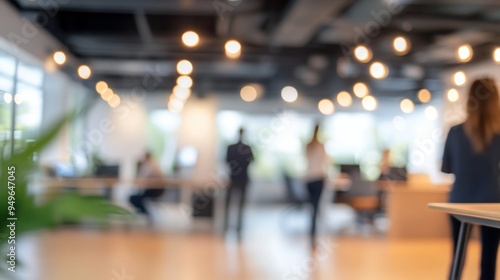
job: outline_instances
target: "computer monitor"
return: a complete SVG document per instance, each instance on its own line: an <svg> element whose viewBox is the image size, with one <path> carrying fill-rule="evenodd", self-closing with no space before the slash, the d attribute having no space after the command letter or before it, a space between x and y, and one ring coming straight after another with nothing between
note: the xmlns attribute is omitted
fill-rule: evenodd
<svg viewBox="0 0 500 280"><path fill-rule="evenodd" d="M354 172L360 172L360 166L356 164L343 164L341 165L340 166L340 171L341 173L352 174Z"/></svg>
<svg viewBox="0 0 500 280"><path fill-rule="evenodd" d="M60 177L67 178L76 177L76 173L77 173L75 168L72 164L68 163L64 163L60 162L61 163L56 163L54 166L54 174L56 177Z"/></svg>
<svg viewBox="0 0 500 280"><path fill-rule="evenodd" d="M119 165L98 165L94 173L95 176L98 177L114 178L119 177Z"/></svg>

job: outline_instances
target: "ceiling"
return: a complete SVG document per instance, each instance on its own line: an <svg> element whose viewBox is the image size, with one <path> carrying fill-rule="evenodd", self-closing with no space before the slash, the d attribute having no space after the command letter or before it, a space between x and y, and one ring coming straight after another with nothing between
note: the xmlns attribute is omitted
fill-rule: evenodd
<svg viewBox="0 0 500 280"><path fill-rule="evenodd" d="M220 94L237 94L242 86L249 83L260 83L265 87L265 97L276 97L284 85L293 85L302 93L313 98L329 97L341 90L349 90L356 81L366 81L373 93L381 98L413 97L420 88L426 87L435 92L441 92L440 70L457 64L454 54L459 45L468 42L474 49L473 63L490 57L493 46L500 42L500 1L492 0L250 0L63 0L56 1L35 0L9 0L28 18L37 21L64 44L69 52L91 66L94 82L103 79L115 89L131 89L142 84L145 76L153 73L158 83L152 91L170 90L175 84L177 60L188 59L194 64L194 92L202 96L216 92ZM357 43L365 44L373 50L374 59L386 63L390 69L388 78L374 81L368 74L368 65L353 61L352 50ZM404 35L411 40L411 51L404 56L396 56L392 50L392 39L397 35ZM241 57L235 61L225 57L224 44L229 38L240 40L243 48ZM194 30L201 36L201 42L196 48L186 48L181 41L181 35L188 30Z"/></svg>

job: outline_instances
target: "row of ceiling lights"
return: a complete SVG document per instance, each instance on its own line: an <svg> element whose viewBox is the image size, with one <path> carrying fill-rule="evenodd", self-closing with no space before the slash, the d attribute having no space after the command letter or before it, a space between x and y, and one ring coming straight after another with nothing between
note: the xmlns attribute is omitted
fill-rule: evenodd
<svg viewBox="0 0 500 280"><path fill-rule="evenodd" d="M361 103L364 109L368 111L374 111L378 106L378 102L376 98L371 95L368 87L365 83L359 82L354 84L352 90L355 96L361 99ZM259 85L253 84L244 86L240 91L240 95L243 100L247 102L252 102L262 95L262 89ZM290 103L295 102L298 98L298 92L293 86L285 86L281 92L281 96L284 101ZM349 107L353 104L353 99L350 93L346 91L342 91L337 94L336 99L338 104L343 107ZM335 110L334 103L328 99L321 99L318 104L318 108L320 112L326 115L332 114ZM412 113L414 110L414 102L410 99L403 99L400 104L401 110L405 113ZM423 88L417 94L418 100L422 103L426 103L430 102L432 95L429 90Z"/></svg>
<svg viewBox="0 0 500 280"><path fill-rule="evenodd" d="M241 45L237 40L231 39L225 43L225 52L227 57L234 59L235 59L241 56L242 47ZM192 48L198 46L200 39L199 35L196 32L192 31L187 31L185 32L184 32L181 38L184 45L190 48Z"/></svg>
<svg viewBox="0 0 500 280"><path fill-rule="evenodd" d="M472 59L473 55L473 51L472 47L468 44L463 44L465 45L462 45L457 49L456 54L457 59L461 62L468 62ZM495 47L495 48L492 52L492 57L494 62L496 63L500 63L500 47Z"/></svg>
<svg viewBox="0 0 500 280"><path fill-rule="evenodd" d="M187 76L193 72L193 66L188 60L181 60L177 65L177 71L181 75L177 80L177 84L174 88L169 103L169 108L173 111L178 111L182 110L184 103L191 94L190 89L193 83L191 78ZM120 102L120 98L107 85L104 81L99 81L96 86L96 90L109 105L113 107L119 106ZM365 100L363 92L368 92L367 86L362 83L358 83L353 88L354 94L358 97L363 98L362 104L365 109L370 111L375 110L377 106L377 102L375 98L371 96ZM240 93L243 100L250 102L258 98L263 91L256 89L257 84L244 86ZM380 62L373 62L370 67L370 73L373 78L378 79L384 79L388 74L388 69L386 65ZM403 55L409 52L410 44L408 40L401 36L394 38L393 44L394 52L399 55ZM225 45L226 55L230 58L238 58L241 54L241 44L235 40L228 40ZM372 59L373 55L371 50L364 46L357 46L354 51L354 55L359 62L366 63ZM182 36L183 43L188 47L194 47L198 45L200 40L198 34L192 31L187 31ZM293 86L287 86L282 89L281 94L284 101L289 102L294 102L298 97L298 92ZM472 49L469 44L458 47L457 56L463 62L469 61L472 57ZM337 96L337 100L341 106L347 107L351 105L352 99L349 93L342 92ZM90 78L92 71L87 65L81 65L78 69L78 73L79 77L85 80ZM466 78L464 73L460 71L453 75L453 80L455 84L459 86L465 84ZM414 103L409 99L404 99L401 103L401 109L405 112L413 112ZM59 65L63 65L66 61L66 56L63 52L59 51L54 53L53 57L55 62ZM453 102L458 100L458 92L454 89L448 90L448 99ZM496 48L493 55L495 61L500 62L500 48ZM324 100L322 108L332 108L332 113L334 109L333 103L330 105ZM425 88L421 92L427 92L428 100L422 103L428 102L431 96ZM10 99L4 96L5 101ZM322 110L327 112L331 110Z"/></svg>
<svg viewBox="0 0 500 280"><path fill-rule="evenodd" d="M452 84L458 87L465 85L467 78L464 72L462 71L456 71L451 77ZM454 102L458 101L459 97L459 95L458 91L454 88L450 88L447 92L447 98L450 102Z"/></svg>
<svg viewBox="0 0 500 280"><path fill-rule="evenodd" d="M121 98L111 89L105 81L100 81L96 83L95 89L100 95L103 100L107 102L110 107L115 108L119 106L121 102ZM90 78L92 74L92 71L90 67L86 65L80 65L77 70L78 75L81 79L86 80ZM61 66L65 64L67 59L65 53L61 51L56 51L53 55L53 59L55 63Z"/></svg>
<svg viewBox="0 0 500 280"><path fill-rule="evenodd" d="M168 103L168 107L171 111L180 112L184 106L184 104L191 93L190 89L193 84L193 80L189 75L193 72L194 68L191 62L187 60L182 60L177 63L176 68L180 76L177 79L177 85L173 88L171 97ZM104 81L101 81L96 84L96 90L101 96L112 107L117 107L120 103L120 97L114 93ZM241 53L241 47L238 42L234 40L230 40L226 45L226 53L234 58ZM86 80L90 78L92 72L89 66L85 65L80 65L77 71L80 78ZM64 65L66 62L66 55L61 51L56 51L53 56L54 61L59 65ZM193 32L196 36L183 36L183 40L186 45L194 46L198 43L197 35Z"/></svg>
<svg viewBox="0 0 500 280"><path fill-rule="evenodd" d="M409 52L411 48L411 44L409 40L402 36L398 36L393 39L393 50L395 54L401 56L405 55ZM367 46L360 45L355 48L354 53L355 57L359 62L364 63L370 62L373 57L373 53ZM458 47L456 51L456 57L459 62L468 62L472 59L473 55L473 51L472 47L468 44L463 44ZM492 53L492 58L496 63L500 63L500 47L495 47Z"/></svg>
<svg viewBox="0 0 500 280"><path fill-rule="evenodd" d="M170 111L177 113L181 112L187 100L191 95L191 88L193 85L193 80L189 75L193 73L194 69L193 65L190 61L183 59L177 63L176 68L177 71L180 76L176 79L176 84L172 90L172 92L168 98L167 107ZM240 42L230 39L225 44L225 53L228 58L235 59L241 56L242 48ZM193 31L185 31L181 38L184 45L191 48L198 46L200 39L199 35ZM257 92L251 92L255 91L255 87L247 87L244 95L247 100L245 101L254 101L257 97Z"/></svg>
<svg viewBox="0 0 500 280"><path fill-rule="evenodd" d="M354 91L357 96L363 99L362 103L364 108L370 111L376 110L377 105L377 100L372 96L367 96L369 91L366 85L362 83L357 83L354 88ZM241 88L240 93L241 98L247 102L251 102L262 96L262 87L257 84L250 84ZM174 88L168 103L168 107L173 111L179 112L183 107L184 103L187 98L179 98L177 92L182 92L182 95L189 95L184 93L187 89L178 83L178 89ZM238 58L241 54L242 46L237 40L228 40L225 45L226 56L230 58ZM383 63L375 62L370 67L370 73L374 78L379 79L385 78L388 73L388 68ZM200 40L198 34L193 31L187 31L182 36L182 41L184 45L191 48L197 46ZM290 103L295 102L298 97L298 91L292 86L285 86L281 92L281 96L284 101ZM192 64L186 60L181 60L177 65L177 70L180 75L188 75L192 73L193 69ZM323 113L334 112L334 103L326 99L319 102L318 106ZM341 92L337 98L341 106L349 107L352 103L352 99L349 93L345 92ZM361 57L366 56L364 59L368 62L371 58L371 51L367 48L362 46L355 49L355 54Z"/></svg>
<svg viewBox="0 0 500 280"><path fill-rule="evenodd" d="M411 46L410 41L406 38L402 36L398 36L393 39L392 43L394 54L401 56L405 55L410 52ZM381 79L385 78L389 73L389 69L383 62L376 61L371 64L369 68L369 72L372 77L376 79ZM358 45L354 50L354 56L359 62L363 63L367 63L371 61L373 57L373 52L367 47L362 45ZM414 103L411 99L405 98L400 102L400 106L401 110L405 113L412 113L415 107ZM428 89L423 88L417 93L417 97L421 103L427 103L431 101L432 96ZM373 101L370 101L366 104L373 104ZM357 91L354 89L355 95ZM430 108L435 108L430 106Z"/></svg>
<svg viewBox="0 0 500 280"><path fill-rule="evenodd" d="M193 85L193 79L189 75L193 72L194 68L191 62L187 60L182 60L177 63L176 68L179 76L176 80L176 85L174 86L170 95L167 99L167 108L172 112L178 113L182 111L187 100L191 95L191 88ZM188 41L192 46L196 45L199 40L196 33L192 32L196 35L196 44L194 44L194 40L192 41ZM189 46L185 40L185 35L191 31L184 33L183 37L183 41L185 41L185 44Z"/></svg>
<svg viewBox="0 0 500 280"><path fill-rule="evenodd" d="M194 68L192 64L187 60L182 60L177 63L176 69L180 76L176 80L176 84L173 88L170 97L168 98L167 107L170 111L177 113L181 112L184 107L186 101L191 95L191 88L193 85L193 79L189 75L193 72Z"/></svg>
<svg viewBox="0 0 500 280"><path fill-rule="evenodd" d="M411 47L411 45L408 39L401 36L399 36L393 39L393 49L395 54L400 55L404 55L408 53ZM464 63L471 61L474 53L472 47L468 44L464 44L458 47L455 54L458 61ZM380 79L385 78L388 74L388 69L382 62L373 62L369 68L370 74L373 78ZM359 62L364 63L371 61L373 54L371 50L365 46L357 46L354 51L354 56ZM454 85L459 87L465 85L467 78L463 71L457 71L452 75L451 80ZM400 104L401 110L406 113L411 113L414 109L414 103L409 99L403 99ZM454 88L452 88L447 91L447 99L451 102L456 102L459 98L459 92ZM431 95L429 91L423 88L418 94L419 100L423 103L430 101ZM500 47L496 47L492 53L492 57L495 63L500 63ZM433 116L436 108L429 106L426 110L426 114Z"/></svg>
<svg viewBox="0 0 500 280"><path fill-rule="evenodd" d="M399 36L393 39L393 49L396 55L404 55L408 53L411 45L408 39L401 36ZM462 44L456 50L455 55L458 61L464 63L471 61L474 53L473 48L468 44ZM354 51L355 58L362 63L366 63L370 61L373 55L371 50L365 46L357 46ZM373 78L380 79L386 77L388 73L386 66L379 62L374 62L370 67L370 73ZM451 77L452 84L459 87L465 85L467 80L466 74L462 71L456 71ZM459 98L459 92L454 88L450 88L447 92L447 99L451 102L456 102ZM495 63L500 63L500 47L495 47L492 52L492 58ZM409 108L412 107L404 104L410 104L406 101L400 107Z"/></svg>

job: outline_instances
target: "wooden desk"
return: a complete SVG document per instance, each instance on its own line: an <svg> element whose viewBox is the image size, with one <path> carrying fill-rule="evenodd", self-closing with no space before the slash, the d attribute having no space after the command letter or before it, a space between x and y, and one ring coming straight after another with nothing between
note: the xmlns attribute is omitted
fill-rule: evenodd
<svg viewBox="0 0 500 280"><path fill-rule="evenodd" d="M104 189L104 197L111 201L112 195L112 187L119 183L119 178L114 177L110 178L100 177L73 177L69 178L61 177L43 177L45 178L35 179L37 183L39 183L43 186L45 195L53 191L58 191L63 188L74 189L94 189Z"/></svg>
<svg viewBox="0 0 500 280"><path fill-rule="evenodd" d="M444 213L438 213L428 208L428 204L432 202L448 202L449 185L440 185L414 186L402 184L394 184L390 187L386 189L385 200L387 218L389 219L390 225L388 232L389 238L446 238L450 237L448 216Z"/></svg>
<svg viewBox="0 0 500 280"><path fill-rule="evenodd" d="M207 189L212 188L225 188L229 182L222 180L204 180L185 177L178 177L148 178L137 178L130 180L120 180L119 178L93 177L76 177L72 178L52 177L47 177L34 180L47 188L62 188L71 187L84 189L101 188L112 188L119 184L125 184L140 188L166 188L175 187L194 188L196 189L203 188Z"/></svg>
<svg viewBox="0 0 500 280"><path fill-rule="evenodd" d="M40 179L40 183L45 187L52 188L65 188L69 187L80 188L93 188L112 187L119 182L119 178L110 178L88 177L77 177L71 178L53 177L55 178L49 177L51 178L44 178Z"/></svg>
<svg viewBox="0 0 500 280"><path fill-rule="evenodd" d="M472 224L477 224L479 225L500 228L500 203L430 203L427 207L446 212L461 221L460 232L452 268L452 272L450 276L450 280L459 280L461 277L468 240Z"/></svg>
<svg viewBox="0 0 500 280"><path fill-rule="evenodd" d="M219 181L217 182L209 180L204 180L196 179L185 177L163 177L165 178L151 179L137 178L132 181L125 181L124 183L131 184L140 188L163 188L176 187L198 189L221 188L226 188L229 182L223 181Z"/></svg>
<svg viewBox="0 0 500 280"><path fill-rule="evenodd" d="M205 182L189 178L173 177L169 177L154 179L137 178L132 180L120 180L119 178L89 177L75 177L73 178L44 178L40 180L40 183L46 187L51 188L63 188L67 187L84 188L111 188L120 183L128 184L136 186L140 188L158 188L181 187L193 187L198 188L206 186L211 186L214 184L207 184L211 182ZM221 186L217 187L225 187L225 183L223 181Z"/></svg>
<svg viewBox="0 0 500 280"><path fill-rule="evenodd" d="M220 180L216 178L212 179L208 178L207 180L184 177L167 177L151 179L137 178L130 180L121 180L117 178L83 177L75 178L39 178L36 182L42 184L44 193L41 199L45 199L49 196L51 192L57 192L64 188L75 188L82 191L89 190L104 190L104 196L111 201L113 200L113 191L117 188L119 184L125 184L138 189L159 188L171 188L178 187L180 190L180 201L179 205L192 205L193 209L193 215L204 210L206 206L197 204L196 197L208 200L222 199L220 193L226 189L227 183L225 180Z"/></svg>

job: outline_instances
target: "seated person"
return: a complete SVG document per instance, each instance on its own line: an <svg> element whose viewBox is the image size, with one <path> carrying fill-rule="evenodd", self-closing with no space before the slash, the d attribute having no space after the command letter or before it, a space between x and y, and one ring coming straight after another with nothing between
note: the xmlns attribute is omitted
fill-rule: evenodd
<svg viewBox="0 0 500 280"><path fill-rule="evenodd" d="M391 151L387 149L383 151L382 158L380 164L380 175L378 179L378 187L381 189L386 189L395 183L398 183L407 181L407 171L405 166L401 167L396 167L391 165Z"/></svg>
<svg viewBox="0 0 500 280"><path fill-rule="evenodd" d="M145 199L157 198L161 196L165 189L158 185L158 188L154 188L155 184L146 184L142 190L137 194L130 197L129 201L141 214L145 214L151 223L151 216L149 212L145 206ZM140 162L138 174L138 179L161 179L163 175L159 166L158 163L151 158L151 154L147 152L144 157L144 159Z"/></svg>
<svg viewBox="0 0 500 280"><path fill-rule="evenodd" d="M385 149L382 154L382 158L380 164L380 175L378 179L380 181L386 180L390 180L391 165L390 158L390 151L389 149Z"/></svg>
<svg viewBox="0 0 500 280"><path fill-rule="evenodd" d="M391 164L391 153L389 149L385 149L383 152L382 157L380 164L380 175L377 181L377 186L379 189L379 197L381 202L381 206L380 208L381 212L385 212L386 190L394 186L398 186L402 182L406 181L406 167L393 167Z"/></svg>

